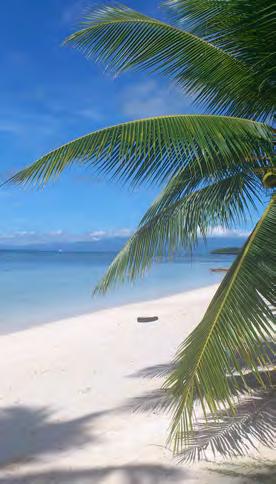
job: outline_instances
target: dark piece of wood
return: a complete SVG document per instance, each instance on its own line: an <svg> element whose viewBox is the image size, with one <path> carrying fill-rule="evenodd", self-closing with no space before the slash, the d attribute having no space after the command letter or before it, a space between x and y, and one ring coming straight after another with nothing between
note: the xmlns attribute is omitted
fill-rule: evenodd
<svg viewBox="0 0 276 484"><path fill-rule="evenodd" d="M144 323L149 322L153 322L158 320L158 317L157 316L153 316L151 317L137 317L137 322Z"/></svg>

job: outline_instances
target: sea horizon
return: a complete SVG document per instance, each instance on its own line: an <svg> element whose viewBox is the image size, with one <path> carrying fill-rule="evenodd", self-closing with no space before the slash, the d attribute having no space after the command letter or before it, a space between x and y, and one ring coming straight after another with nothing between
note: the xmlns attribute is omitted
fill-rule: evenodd
<svg viewBox="0 0 276 484"><path fill-rule="evenodd" d="M131 284L126 284L113 288L105 295L92 296L93 289L118 251L114 250L82 251L44 249L40 250L27 247L0 248L0 289L2 296L0 320L0 334L4 334L62 319L113 307L143 301L152 300L218 283L222 280L224 273L211 272L212 268L228 268L234 259L234 255L216 254L209 253L215 248L239 246L245 241L241 237L235 238L218 237L209 240L206 247L202 240L193 254L187 253L179 253L172 259L156 263L147 272L144 277Z"/></svg>

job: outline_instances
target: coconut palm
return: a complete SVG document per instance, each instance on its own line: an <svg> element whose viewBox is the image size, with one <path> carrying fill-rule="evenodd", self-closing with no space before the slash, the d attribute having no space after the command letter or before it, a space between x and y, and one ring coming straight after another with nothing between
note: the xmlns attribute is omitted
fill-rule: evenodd
<svg viewBox="0 0 276 484"><path fill-rule="evenodd" d="M75 162L133 186L143 183L158 184L162 191L144 216L137 230L114 260L95 290L103 293L116 283L133 280L144 273L157 257L166 257L180 247L194 249L200 236L205 237L217 224L227 229L245 221L260 202L266 201L266 208L237 258L221 283L202 320L180 347L165 387L172 416L171 439L178 454L188 447L193 458L200 455L208 446L224 455L244 452L252 440L245 431L255 428L254 438L270 445L272 441L271 414L266 410L273 386L271 375L272 355L271 344L274 318L276 269L276 227L275 162L273 158L273 130L271 124L275 106L274 6L271 0L166 0L163 6L170 16L170 23L149 17L122 5L100 7L88 12L79 31L72 34L65 42L81 51L85 56L102 62L116 74L132 69L141 69L166 76L211 114L162 116L128 122L93 132L55 149L15 175L10 181L22 184L30 183L43 186ZM195 422L194 410L196 400L200 404L203 414L204 426ZM253 415L260 416L259 425L246 425ZM248 383L248 374L258 382L253 388ZM245 402L239 398L245 391L249 393Z"/></svg>

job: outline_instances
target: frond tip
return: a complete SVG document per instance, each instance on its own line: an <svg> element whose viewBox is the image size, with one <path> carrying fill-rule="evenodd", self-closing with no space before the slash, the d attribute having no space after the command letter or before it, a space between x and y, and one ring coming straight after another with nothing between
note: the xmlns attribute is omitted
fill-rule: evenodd
<svg viewBox="0 0 276 484"><path fill-rule="evenodd" d="M119 282L132 281L143 275L155 260L172 256L179 249L192 249L196 246L199 235L205 238L210 230L219 224L226 228L232 227L237 221L244 220L249 212L249 207L254 209L254 197L258 197L258 191L260 183L253 173L243 171L241 165L232 170L228 170L227 177L222 169L211 175L207 167L202 162L201 171L194 171L193 163L186 168L173 178L144 216L138 228L115 258L95 290L96 293L104 293ZM248 164L244 163L243 168L248 170ZM205 179L199 175L205 171Z"/></svg>

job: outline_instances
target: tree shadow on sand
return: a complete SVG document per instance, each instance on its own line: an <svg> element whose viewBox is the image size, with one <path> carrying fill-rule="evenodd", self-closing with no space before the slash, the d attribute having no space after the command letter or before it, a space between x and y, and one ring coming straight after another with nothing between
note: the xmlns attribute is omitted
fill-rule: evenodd
<svg viewBox="0 0 276 484"><path fill-rule="evenodd" d="M259 484L272 484L276 482L276 465L275 461L263 460L261 459L257 460L255 459L248 463L230 463L218 465L218 464L214 467L208 469L212 472L223 477L220 478L226 477L231 478L235 483L238 479L244 484L248 484L252 483Z"/></svg>
<svg viewBox="0 0 276 484"><path fill-rule="evenodd" d="M176 367L174 363L170 362L166 363L161 363L156 365L150 366L148 366L128 375L129 378L161 378L166 376L170 374Z"/></svg>
<svg viewBox="0 0 276 484"><path fill-rule="evenodd" d="M129 411L151 413L149 412L160 413L168 411L171 407L174 398L170 391L162 387L162 381L158 389L148 392L146 392L130 399L121 407L122 411ZM135 372L128 375L128 378L155 379L159 379L163 381L177 368L173 361L145 367ZM230 384L233 388L233 393L235 393L235 388L239 388L240 393L246 393L249 389L254 390L260 389L260 382L257 376L251 371L246 371L242 377L236 373L230 374L227 378ZM276 358L276 344L271 341L269 355L271 362L271 368L260 372L264 384L271 388L276 387L276 372L275 368ZM246 362L240 359L241 368L247 370ZM194 398L197 398L196 393Z"/></svg>
<svg viewBox="0 0 276 484"><path fill-rule="evenodd" d="M67 471L59 470L54 470L50 472L22 475L19 477L10 477L3 479L0 478L0 484L102 484L112 476L119 484L176 484L184 483L186 479L187 473L180 468L175 468L162 465L146 464L138 464L136 465L131 465L96 467L89 469Z"/></svg>
<svg viewBox="0 0 276 484"><path fill-rule="evenodd" d="M182 450L178 456L181 462L193 462L201 459L210 459L210 451L214 459L218 454L225 458L232 458L247 455L249 450L253 449L258 450L259 444L273 449L276 439L275 429L276 419L276 371L273 365L275 361L275 344L271 343L270 359L273 364L259 370L262 382L256 374L248 369L245 361L240 359L241 366L244 371L242 375L234 370L226 376L234 396L238 398L236 405L236 411L234 415L230 409L221 410L218 414L218 418L214 418L211 414L207 414L208 422L202 417L198 418L194 426L194 431L189 437L189 445ZM137 396L128 400L122 407L122 411L127 411L160 414L172 409L174 401L173 393L168 389L162 387ZM153 366L147 367L127 376L133 378L166 378L175 367L167 362ZM194 399L197 400L197 394Z"/></svg>
<svg viewBox="0 0 276 484"><path fill-rule="evenodd" d="M17 468L18 465L38 461L46 454L55 454L74 448L80 449L90 442L100 442L99 427L95 428L100 418L119 409L116 409L93 413L78 418L60 422L49 409L23 406L12 406L0 410L0 471L9 473L4 477L0 477L0 484L101 484L113 476L119 484L150 484L183 483L186 474L182 469L169 466L144 463L133 465L129 464L118 466L95 467L76 470L56 469L48 472L32 473L25 474Z"/></svg>
<svg viewBox="0 0 276 484"><path fill-rule="evenodd" d="M54 470L50 472L23 474L19 476L15 477L10 476L0 480L0 484L104 484L105 481L110 482L108 478L115 478L115 482L119 484L183 484L191 479L194 483L194 479L205 483L207 482L219 484L224 482L228 484L271 484L275 482L276 470L274 462L252 462L248 464L221 464L216 467L208 468L204 474L204 480L202 475L199 471L168 467L163 465L158 465L144 464L102 467L97 467L89 469L81 469L76 471Z"/></svg>
<svg viewBox="0 0 276 484"><path fill-rule="evenodd" d="M16 463L38 460L42 454L54 453L61 452L74 447L79 447L83 446L89 442L98 441L99 437L93 433L93 427L98 419L110 411L97 412L85 415L79 418L63 421L58 421L48 409L44 408L21 406L12 406L0 410L0 470L9 465Z"/></svg>

